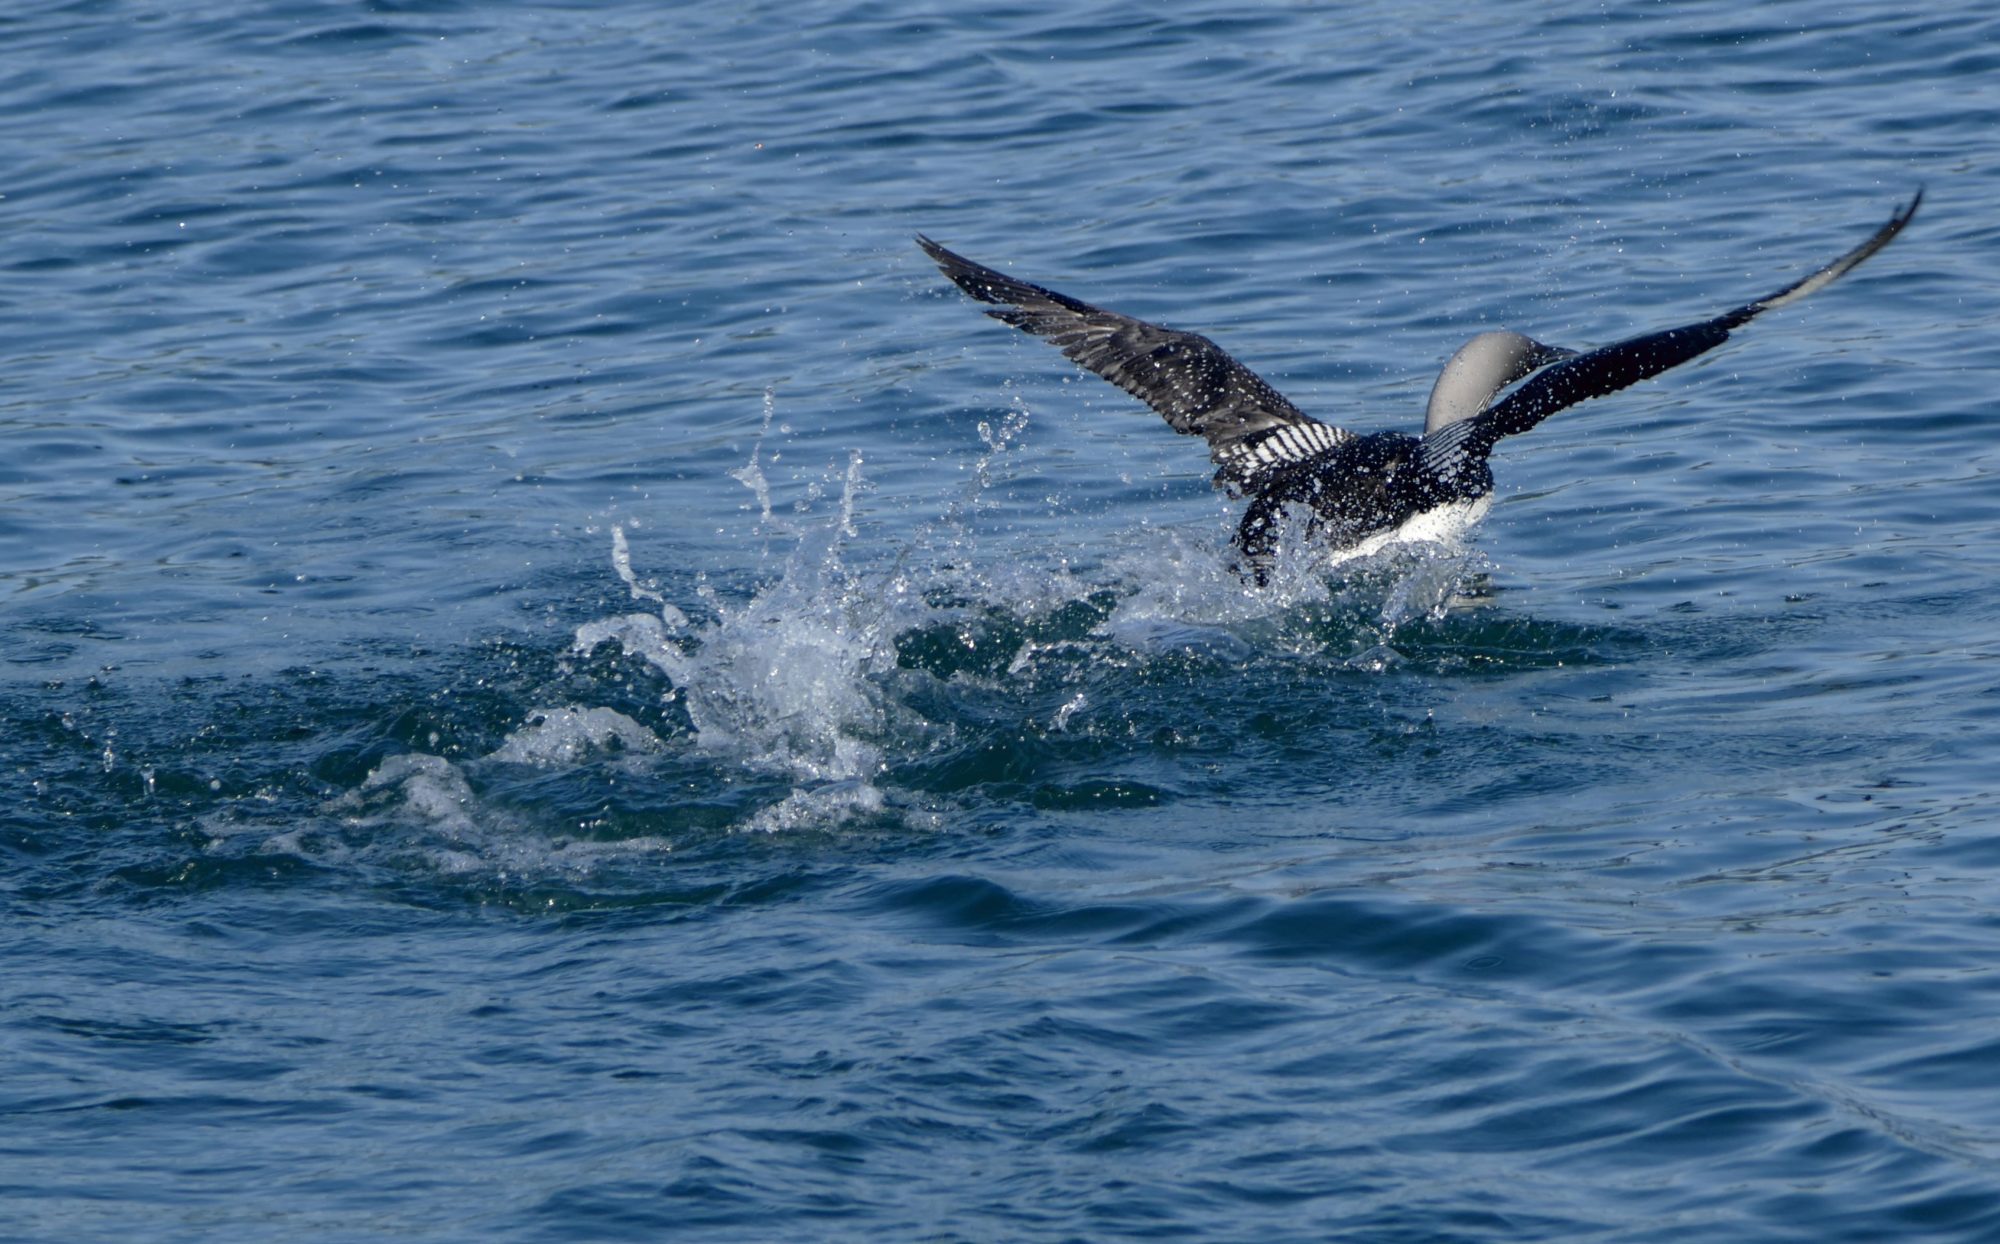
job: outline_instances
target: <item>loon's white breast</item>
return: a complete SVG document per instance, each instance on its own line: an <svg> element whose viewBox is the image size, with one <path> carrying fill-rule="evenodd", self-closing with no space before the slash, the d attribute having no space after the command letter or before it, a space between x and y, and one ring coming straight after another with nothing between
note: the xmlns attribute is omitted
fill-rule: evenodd
<svg viewBox="0 0 2000 1244"><path fill-rule="evenodd" d="M1406 544L1427 543L1451 546L1461 545L1466 535L1483 520L1493 504L1493 495L1489 493L1474 498L1454 500L1414 514L1395 529L1373 533L1352 546L1335 551L1329 559L1328 565L1338 565L1370 556L1389 547Z"/></svg>

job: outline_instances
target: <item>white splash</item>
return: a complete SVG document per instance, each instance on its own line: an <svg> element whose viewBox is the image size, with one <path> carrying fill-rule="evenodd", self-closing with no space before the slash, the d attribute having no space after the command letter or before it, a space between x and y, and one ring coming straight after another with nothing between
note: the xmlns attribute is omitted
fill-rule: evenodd
<svg viewBox="0 0 2000 1244"><path fill-rule="evenodd" d="M1478 559L1464 538L1490 505L1490 497L1436 508L1348 549L1330 551L1306 532L1303 514L1283 518L1276 554L1266 566L1261 586L1244 578L1231 538L1235 518L1208 530L1152 532L1143 544L1112 556L1110 567L1129 588L1100 630L1106 636L1140 652L1180 651L1220 661L1248 661L1269 650L1322 651L1315 643L1293 639L1297 619L1323 616L1328 608L1373 619L1370 652L1387 643L1398 626L1422 617L1440 617L1454 602Z"/></svg>
<svg viewBox="0 0 2000 1244"><path fill-rule="evenodd" d="M728 474L751 490L756 498L760 508L760 521L768 526L775 525L769 482L763 472L760 461L764 441L770 432L775 412L775 392L767 388L764 393L763 419L748 462L744 466L730 470Z"/></svg>
<svg viewBox="0 0 2000 1244"><path fill-rule="evenodd" d="M648 753L661 751L664 745L654 733L633 719L608 708L587 708L575 705L558 708L540 708L530 711L523 726L513 731L487 759L507 763L552 767L572 767L591 755L608 752Z"/></svg>
<svg viewBox="0 0 2000 1244"><path fill-rule="evenodd" d="M462 770L445 758L419 752L388 757L362 782L362 795L387 789L399 790L406 810L450 838L461 841L476 836L478 827L472 814L476 799Z"/></svg>
<svg viewBox="0 0 2000 1244"><path fill-rule="evenodd" d="M657 594L633 596L660 602L661 615L629 614L595 620L577 627L571 650L584 656L608 641L665 674L693 726L698 750L762 771L783 774L797 783L791 795L743 827L771 831L830 822L881 811L885 801L873 783L883 771L884 704L877 677L895 667L896 621L913 595L900 577L864 579L845 569L841 543L856 534L857 501L865 486L860 453L853 452L839 478L836 512L817 524L802 522L782 527L796 537L775 579L741 602L704 592L714 621L690 626L687 615ZM762 437L749 462L732 474L757 492L764 522L774 525L768 484L759 467ZM628 584L636 583L623 530L614 526L613 567ZM765 426L773 411L767 396Z"/></svg>
<svg viewBox="0 0 2000 1244"><path fill-rule="evenodd" d="M729 473L755 495L760 525L779 539L763 583L744 599L698 583L701 622L675 605L657 581L639 574L624 526L612 526L611 566L635 601L658 608L595 619L575 628L572 651L585 657L607 643L663 674L694 733L669 743L607 708L545 709L501 750L558 765L609 747L637 753L685 746L729 765L786 779L790 793L740 821L738 829L767 832L822 827L888 813L895 804L882 792L894 739L933 728L897 697L898 635L972 612L995 608L1024 623L1111 592L1117 601L1094 634L1041 643L1026 638L994 668L1025 684L1075 665L1079 651L1151 655L1171 650L1225 663L1250 662L1271 654L1359 645L1364 664L1382 651L1399 623L1443 610L1464 577L1463 534L1484 515L1487 500L1432 511L1355 549L1331 554L1307 538L1285 539L1262 587L1245 580L1229 538L1234 516L1210 529L1148 529L1130 533L1078 571L1060 549L1027 558L980 556L974 516L1000 465L1029 426L1029 411L1016 399L1005 416L978 427L983 449L961 494L887 572L857 572L844 563L845 542L857 538L858 502L867 485L860 452L803 484L803 497L777 518L765 442L774 425L775 399L766 392L761 428L746 463ZM1116 705L1094 706L1082 691L1069 686L1045 721L1058 735ZM1351 589L1347 566L1368 574L1379 556L1387 574ZM1327 625L1329 610L1362 625ZM933 606L926 594L958 602Z"/></svg>
<svg viewBox="0 0 2000 1244"><path fill-rule="evenodd" d="M661 620L670 626L678 627L686 625L686 616L655 589L639 583L631 564L629 544L622 526L614 524L611 529L613 541L612 560L614 570L625 584L635 600L645 600L657 603L661 606Z"/></svg>

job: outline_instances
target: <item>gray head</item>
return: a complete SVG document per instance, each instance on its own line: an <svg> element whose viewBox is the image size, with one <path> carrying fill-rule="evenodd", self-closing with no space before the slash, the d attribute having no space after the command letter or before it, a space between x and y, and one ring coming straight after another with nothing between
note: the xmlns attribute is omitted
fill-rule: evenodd
<svg viewBox="0 0 2000 1244"><path fill-rule="evenodd" d="M1426 434L1479 414L1500 390L1545 365L1576 355L1573 350L1545 345L1513 331L1480 333L1465 344L1447 361L1431 392L1424 426Z"/></svg>

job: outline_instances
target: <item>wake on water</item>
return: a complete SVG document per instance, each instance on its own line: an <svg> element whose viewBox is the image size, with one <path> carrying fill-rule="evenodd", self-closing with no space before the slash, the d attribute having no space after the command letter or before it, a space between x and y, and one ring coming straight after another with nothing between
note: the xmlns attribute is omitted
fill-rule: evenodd
<svg viewBox="0 0 2000 1244"><path fill-rule="evenodd" d="M1014 555L984 556L976 527L977 503L1028 421L1024 410L979 428L984 447L964 493L885 569L853 569L846 558L865 481L859 452L810 482L789 517L777 514L762 458L774 408L767 394L763 431L747 463L729 474L754 494L769 567L747 595L724 593L698 577L692 598L676 602L637 569L625 524L610 527L610 566L638 608L577 625L567 658L573 665L606 659L643 668L679 728L653 728L610 706L575 703L535 706L493 752L464 764L417 752L385 760L349 800L351 813L412 815L452 841L451 865L472 867L513 831L481 801L470 775L504 766L693 764L721 782L760 781L783 793L732 819L730 830L771 832L872 822L924 826L941 824L939 800L899 785L897 772L1010 715L1013 727L1059 736L1084 717L1119 714L1096 672L1111 667L1140 680L1159 662L1192 661L1220 676L1249 664L1307 659L1375 672L1396 665L1395 631L1412 621L1441 619L1476 573L1475 558L1457 540L1478 514L1336 557L1291 539L1260 589L1237 574L1225 530L1144 532L1085 569L1058 558L1034 566ZM672 844L648 834L617 849L657 852Z"/></svg>

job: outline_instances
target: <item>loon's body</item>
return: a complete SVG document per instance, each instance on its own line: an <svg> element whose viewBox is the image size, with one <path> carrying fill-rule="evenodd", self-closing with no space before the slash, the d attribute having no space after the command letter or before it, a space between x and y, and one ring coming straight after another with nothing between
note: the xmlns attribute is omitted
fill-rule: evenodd
<svg viewBox="0 0 2000 1244"><path fill-rule="evenodd" d="M1235 540L1254 570L1269 559L1286 513L1301 517L1308 531L1338 550L1399 530L1416 516L1489 498L1494 486L1488 460L1498 439L1527 430L1558 410L1651 377L1708 351L1758 314L1814 293L1879 251L1909 223L1922 199L1921 190L1861 245L1778 292L1705 321L1630 339L1586 352L1545 345L1514 332L1488 332L1474 338L1449 359L1432 391L1422 437L1390 432L1362 435L1312 419L1208 339L1111 312L985 268L920 235L917 242L955 284L979 301L1001 305L987 314L1059 346L1067 356L1149 404L1179 433L1204 436L1216 466L1216 483L1250 499ZM1527 381L1496 403L1503 388Z"/></svg>

